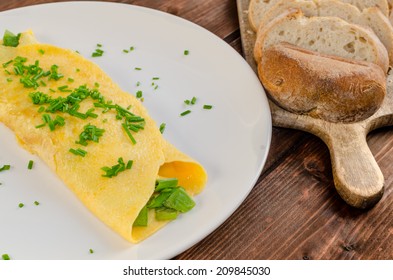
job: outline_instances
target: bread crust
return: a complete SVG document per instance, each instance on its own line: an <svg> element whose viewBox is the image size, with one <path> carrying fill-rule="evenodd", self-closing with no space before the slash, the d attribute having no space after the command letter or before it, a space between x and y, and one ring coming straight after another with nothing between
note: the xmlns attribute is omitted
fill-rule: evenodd
<svg viewBox="0 0 393 280"><path fill-rule="evenodd" d="M277 105L291 112L299 114L305 114L331 122L355 122L363 120L375 113L381 105L386 94L386 75L379 66L373 63L352 60L326 55L311 51L286 43L280 43L266 49L258 66L258 75L270 97Z"/></svg>

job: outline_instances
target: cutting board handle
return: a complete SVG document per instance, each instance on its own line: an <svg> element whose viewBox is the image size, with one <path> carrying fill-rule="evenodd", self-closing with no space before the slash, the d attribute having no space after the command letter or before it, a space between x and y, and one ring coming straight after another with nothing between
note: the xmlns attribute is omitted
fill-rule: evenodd
<svg viewBox="0 0 393 280"><path fill-rule="evenodd" d="M331 157L333 175L336 188L341 197L349 204L355 207L364 209L371 207L381 199L384 189L384 177L376 161L367 144L366 138L367 132L360 126L354 126L348 125L336 130L330 130L328 135L324 135L324 140L329 149Z"/></svg>

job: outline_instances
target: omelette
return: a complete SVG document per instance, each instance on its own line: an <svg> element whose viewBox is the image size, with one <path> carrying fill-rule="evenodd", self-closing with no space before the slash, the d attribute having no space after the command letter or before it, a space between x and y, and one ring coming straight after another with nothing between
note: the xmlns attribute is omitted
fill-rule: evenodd
<svg viewBox="0 0 393 280"><path fill-rule="evenodd" d="M202 165L177 149L164 138L156 124L138 99L132 95L123 91L106 73L95 64L74 51L38 42L30 30L16 36L6 31L3 39L0 43L0 65L4 68L0 72L0 121L13 131L19 144L28 151L40 157L72 191L81 202L99 219L128 241L135 243L145 239L172 220L193 208L195 203L192 197L202 191L206 184L207 174Z"/></svg>

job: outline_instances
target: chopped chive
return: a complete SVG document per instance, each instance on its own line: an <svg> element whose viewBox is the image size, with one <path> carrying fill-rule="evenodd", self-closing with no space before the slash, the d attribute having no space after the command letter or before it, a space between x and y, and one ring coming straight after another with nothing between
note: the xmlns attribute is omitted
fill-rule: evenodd
<svg viewBox="0 0 393 280"><path fill-rule="evenodd" d="M158 85L157 84L154 88L154 90L158 89Z"/></svg>
<svg viewBox="0 0 393 280"><path fill-rule="evenodd" d="M127 164L126 169L131 169L133 164L133 161L131 160L129 160Z"/></svg>
<svg viewBox="0 0 393 280"><path fill-rule="evenodd" d="M192 112L190 111L192 110L187 110L185 111L180 114L180 116L184 116Z"/></svg>
<svg viewBox="0 0 393 280"><path fill-rule="evenodd" d="M88 124L89 125L85 125L84 128L83 132L79 135L79 141L76 141L76 143L87 147L88 143L87 141L92 141L98 143L100 138L106 130L98 128L96 126Z"/></svg>
<svg viewBox="0 0 393 280"><path fill-rule="evenodd" d="M3 260L10 260L10 258L8 254L3 254L2 257Z"/></svg>
<svg viewBox="0 0 393 280"><path fill-rule="evenodd" d="M139 90L139 91L136 92L136 96L137 98L141 98L143 93L143 92Z"/></svg>
<svg viewBox="0 0 393 280"><path fill-rule="evenodd" d="M140 86L141 83L138 81L136 84L137 87Z"/></svg>
<svg viewBox="0 0 393 280"><path fill-rule="evenodd" d="M28 164L28 169L31 170L33 168L34 162L33 160L30 160Z"/></svg>
<svg viewBox="0 0 393 280"><path fill-rule="evenodd" d="M118 159L118 164L115 165L111 167L107 167L107 166L100 168L106 173L101 176L111 178L118 175L118 173L126 170L127 169L131 169L133 160L128 161L127 166L124 162L123 158L121 157L119 158Z"/></svg>
<svg viewBox="0 0 393 280"><path fill-rule="evenodd" d="M203 104L203 109L205 109L209 110L213 108L213 107L214 106L205 104L204 106Z"/></svg>
<svg viewBox="0 0 393 280"><path fill-rule="evenodd" d="M76 72L80 72L80 69L78 68L75 69Z"/></svg>
<svg viewBox="0 0 393 280"><path fill-rule="evenodd" d="M133 68L138 71L142 70L142 68L138 67Z"/></svg>
<svg viewBox="0 0 393 280"><path fill-rule="evenodd" d="M12 82L13 81L12 78L7 78L7 80L6 78L7 82Z"/></svg>
<svg viewBox="0 0 393 280"><path fill-rule="evenodd" d="M129 128L128 127L124 122L122 125L122 126L126 132L126 133L130 139L133 144L136 144L136 140L135 139L132 135Z"/></svg>
<svg viewBox="0 0 393 280"><path fill-rule="evenodd" d="M39 49L38 52L43 55L45 52L43 49Z"/></svg>
<svg viewBox="0 0 393 280"><path fill-rule="evenodd" d="M61 86L57 88L59 91L64 92L72 92L72 90L68 88L68 85L63 85L65 86Z"/></svg>
<svg viewBox="0 0 393 280"><path fill-rule="evenodd" d="M189 50L184 50L184 55L189 55Z"/></svg>
<svg viewBox="0 0 393 280"><path fill-rule="evenodd" d="M161 123L159 129L160 133L163 134L165 130L166 126L166 124L165 123Z"/></svg>
<svg viewBox="0 0 393 280"><path fill-rule="evenodd" d="M11 166L9 165L3 165L0 169L0 173L2 171L9 170Z"/></svg>
<svg viewBox="0 0 393 280"><path fill-rule="evenodd" d="M47 85L44 81L40 80L40 84L43 86L47 86Z"/></svg>
<svg viewBox="0 0 393 280"><path fill-rule="evenodd" d="M132 51L136 48L133 46L132 46L130 47L130 51Z"/></svg>
<svg viewBox="0 0 393 280"><path fill-rule="evenodd" d="M190 105L191 101L189 100L184 100L184 102L186 105Z"/></svg>
<svg viewBox="0 0 393 280"><path fill-rule="evenodd" d="M45 122L44 124L41 124L34 127L38 129L39 128L41 128L45 126Z"/></svg>
<svg viewBox="0 0 393 280"><path fill-rule="evenodd" d="M41 204L37 201L34 201L34 204L37 206Z"/></svg>
<svg viewBox="0 0 393 280"><path fill-rule="evenodd" d="M74 82L74 80L75 79L71 78L66 79L69 81L67 82Z"/></svg>
<svg viewBox="0 0 393 280"><path fill-rule="evenodd" d="M123 49L124 54L125 53L129 53L129 50L125 49Z"/></svg>
<svg viewBox="0 0 393 280"><path fill-rule="evenodd" d="M196 102L197 100L197 98L196 97L193 97L190 102L193 106Z"/></svg>
<svg viewBox="0 0 393 280"><path fill-rule="evenodd" d="M23 208L24 206L24 204L23 203L19 203L18 206L19 208Z"/></svg>
<svg viewBox="0 0 393 280"><path fill-rule="evenodd" d="M92 54L91 56L94 57L101 57L104 53L105 52L101 49L96 49Z"/></svg>
<svg viewBox="0 0 393 280"><path fill-rule="evenodd" d="M50 77L49 75L49 80L52 79L56 80L56 81L65 76L63 74L59 74L58 71L59 66L55 65L55 64L51 66Z"/></svg>
<svg viewBox="0 0 393 280"><path fill-rule="evenodd" d="M89 249L89 253L92 254L94 253L93 249Z"/></svg>
<svg viewBox="0 0 393 280"><path fill-rule="evenodd" d="M161 78L157 77L153 77L152 80L159 80Z"/></svg>
<svg viewBox="0 0 393 280"><path fill-rule="evenodd" d="M3 68L5 68L15 60L10 60L2 64Z"/></svg>
<svg viewBox="0 0 393 280"><path fill-rule="evenodd" d="M102 44L98 43L97 44L96 46L100 48L102 47Z"/></svg>
<svg viewBox="0 0 393 280"><path fill-rule="evenodd" d="M70 148L72 149L69 149L69 152L74 153L72 154L80 156L85 157L85 156L87 153L88 152L79 148L77 149Z"/></svg>

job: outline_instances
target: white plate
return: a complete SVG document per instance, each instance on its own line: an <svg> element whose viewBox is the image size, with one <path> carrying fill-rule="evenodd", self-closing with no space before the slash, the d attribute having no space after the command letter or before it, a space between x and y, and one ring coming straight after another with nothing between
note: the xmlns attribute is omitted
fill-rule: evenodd
<svg viewBox="0 0 393 280"><path fill-rule="evenodd" d="M39 41L77 50L89 59L97 44L102 44L104 56L90 59L98 64L125 90L131 92L142 89L145 99L145 105L157 123L166 122L165 137L176 146L202 163L207 169L209 180L204 192L196 197L197 207L138 245L130 244L105 226L82 205L59 179L35 156L30 155L17 144L11 131L0 123L1 148L0 153L0 165L11 164L12 170L0 172L0 255L6 253L14 259L165 259L172 258L204 238L226 220L239 206L253 187L264 165L270 144L271 132L271 118L266 96L255 74L241 56L222 40L199 26L172 15L149 9L130 5L99 2L67 2L26 7L0 13L1 36L6 28L16 33L32 28ZM198 98L196 105L187 107L183 101L194 96ZM34 170L27 170L27 164L31 158L35 161ZM155 82L159 86L155 91L151 85L152 77L160 77ZM182 118L178 115L187 109L191 109L192 113ZM213 110L203 110L203 104L213 104ZM134 51L125 54L122 50L134 46ZM34 201L40 201L40 206L34 206ZM17 207L20 202L26 205L22 208ZM134 67L141 67L142 71L136 71ZM189 50L189 55L184 55L184 50ZM94 250L93 254L88 253L90 248ZM142 85L136 87L138 80Z"/></svg>

